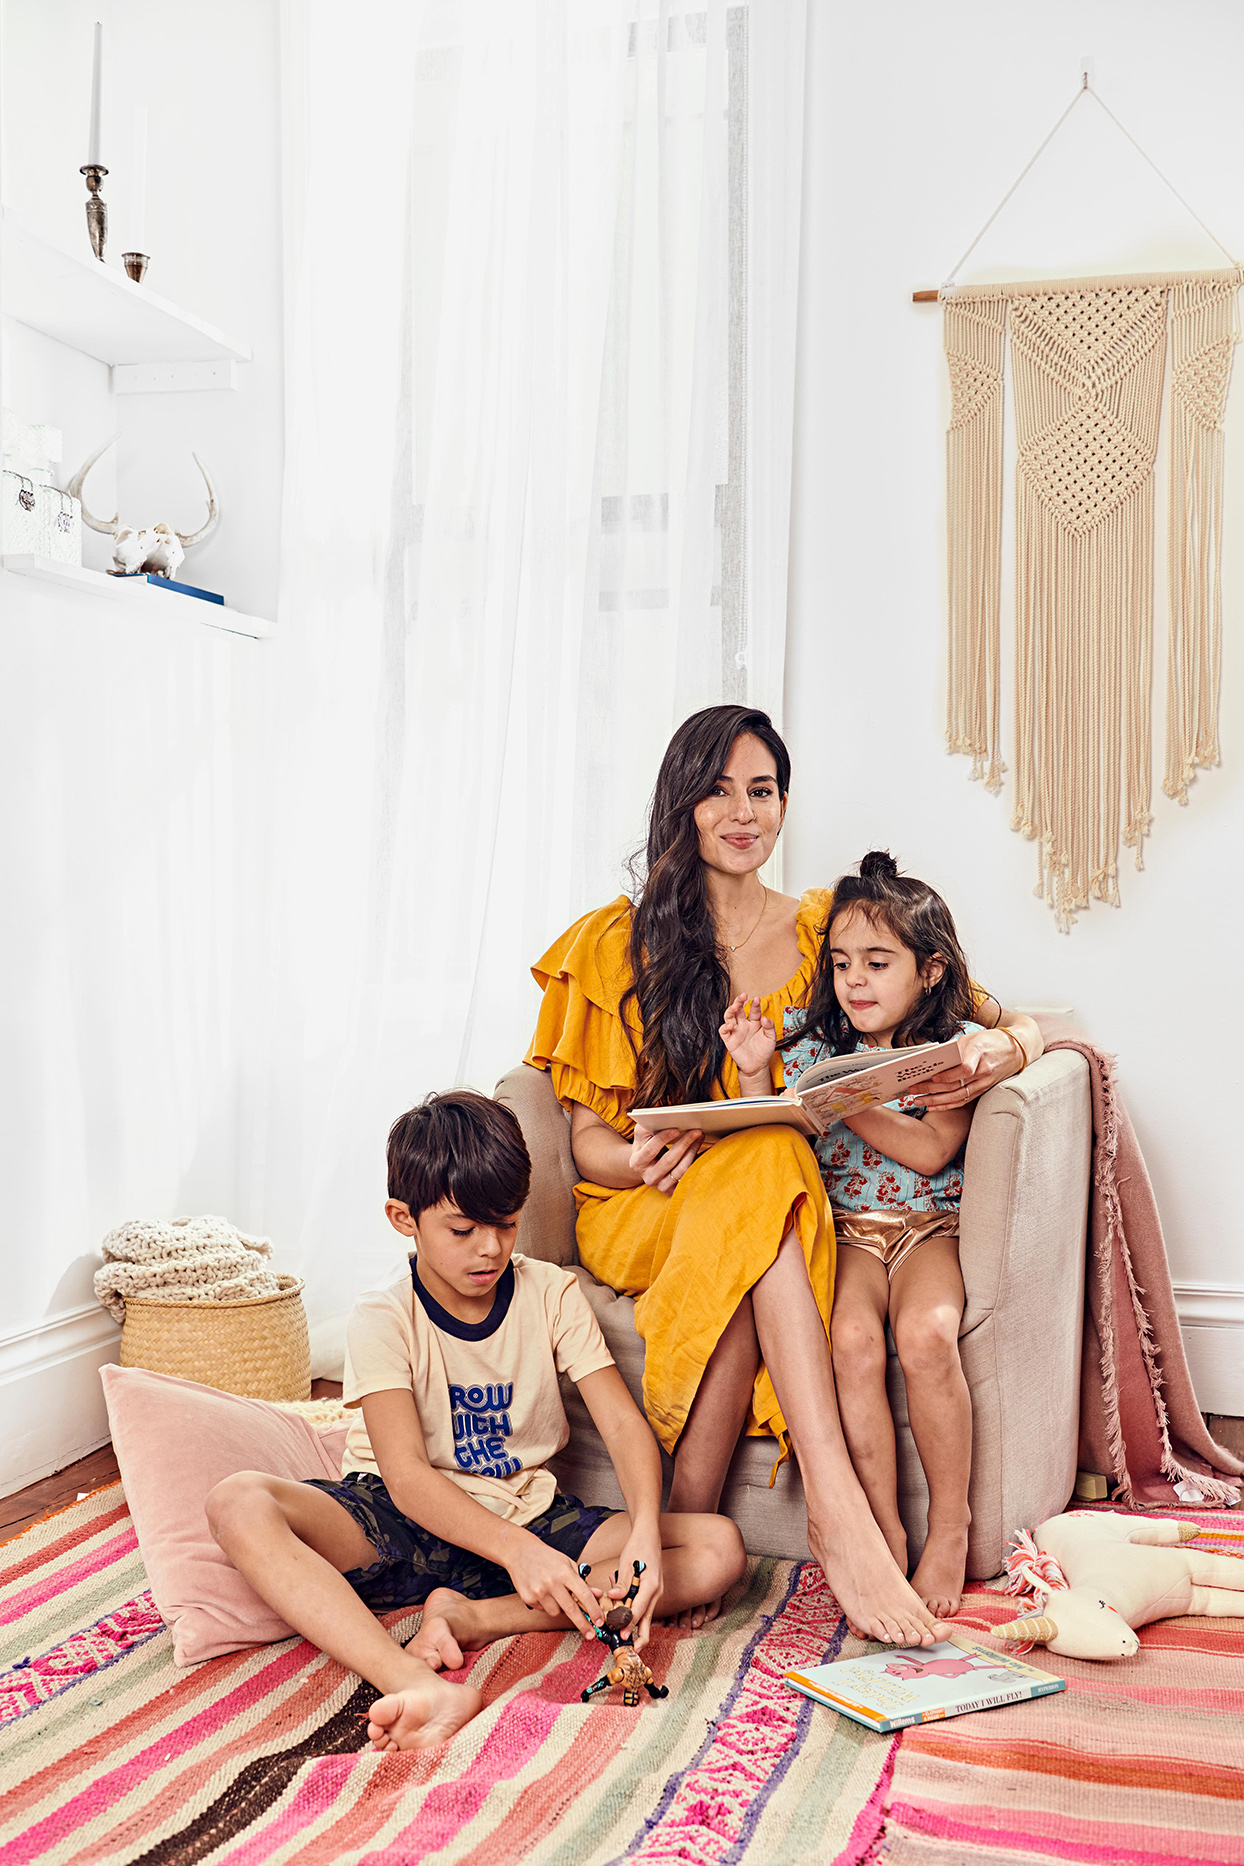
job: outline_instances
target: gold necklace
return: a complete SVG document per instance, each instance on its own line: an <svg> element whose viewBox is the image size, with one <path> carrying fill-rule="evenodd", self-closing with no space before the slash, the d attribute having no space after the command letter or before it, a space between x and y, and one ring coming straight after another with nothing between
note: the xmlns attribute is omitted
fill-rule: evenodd
<svg viewBox="0 0 1244 1866"><path fill-rule="evenodd" d="M733 953L749 942L758 928L767 907L767 889L762 883L762 892L764 897L760 914L746 937L735 945L729 945L728 949Z"/></svg>

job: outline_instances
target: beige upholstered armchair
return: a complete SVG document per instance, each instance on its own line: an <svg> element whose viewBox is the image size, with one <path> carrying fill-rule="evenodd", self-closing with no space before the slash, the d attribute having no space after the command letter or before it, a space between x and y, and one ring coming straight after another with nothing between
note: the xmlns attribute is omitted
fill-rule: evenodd
<svg viewBox="0 0 1244 1866"><path fill-rule="evenodd" d="M1082 1056L1057 1050L982 1096L971 1130L966 1157L960 1252L967 1297L959 1343L973 1406L974 1434L968 1576L983 1579L1001 1571L1008 1538L1062 1510L1075 1486L1086 1223L1091 1143L1089 1074ZM532 1256L574 1267L631 1392L640 1404L644 1345L634 1329L633 1302L601 1284L577 1263L569 1124L545 1072L520 1064L498 1083L496 1097L512 1109L523 1128L533 1165L532 1191L521 1220L518 1248ZM790 1461L769 1486L775 1449L770 1439L743 1439L733 1460L721 1506L739 1525L750 1553L806 1558L806 1512L798 1470ZM567 1382L565 1397L572 1439L554 1465L563 1486L588 1502L622 1505L608 1457L576 1390ZM888 1378L898 1433L900 1505L914 1559L922 1548L927 1491L907 1420L902 1372L892 1351Z"/></svg>

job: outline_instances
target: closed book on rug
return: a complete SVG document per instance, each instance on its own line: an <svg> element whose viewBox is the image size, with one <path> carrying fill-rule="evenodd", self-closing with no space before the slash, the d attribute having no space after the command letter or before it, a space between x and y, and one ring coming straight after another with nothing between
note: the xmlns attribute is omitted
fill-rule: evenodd
<svg viewBox="0 0 1244 1866"><path fill-rule="evenodd" d="M707 1134L724 1134L759 1125L787 1124L809 1135L822 1135L835 1121L915 1091L935 1074L954 1067L961 1059L958 1039L902 1048L853 1052L820 1060L796 1077L792 1095L735 1098L630 1111L632 1119L651 1130L697 1128Z"/></svg>
<svg viewBox="0 0 1244 1866"><path fill-rule="evenodd" d="M953 1635L949 1640L913 1650L886 1650L854 1659L783 1674L785 1681L804 1694L879 1733L889 1733L912 1724L928 1722L1064 1691L1065 1681L964 1636Z"/></svg>

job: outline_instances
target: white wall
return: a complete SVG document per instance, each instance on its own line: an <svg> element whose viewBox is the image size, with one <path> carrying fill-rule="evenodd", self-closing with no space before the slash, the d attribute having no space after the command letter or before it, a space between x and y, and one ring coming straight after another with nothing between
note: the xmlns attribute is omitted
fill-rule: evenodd
<svg viewBox="0 0 1244 1866"><path fill-rule="evenodd" d="M970 0L934 7L921 0L854 8L815 0L811 15L786 718L798 784L787 833L788 886L827 882L875 844L939 887L952 905L977 975L1009 1003L1067 1003L1099 1043L1119 1054L1121 1082L1156 1186L1176 1284L1208 1284L1226 1293L1210 1311L1244 1316L1243 1224L1235 1181L1243 1101L1235 1052L1244 1033L1239 970L1244 809L1244 363L1228 415L1222 769L1199 776L1185 811L1160 795L1162 675L1155 697L1155 827L1142 874L1123 868L1121 910L1095 906L1065 938L1033 891L1034 848L1009 830L1010 793L991 799L945 751L944 440L948 403L938 310L910 296L942 281L1075 92L1082 53L1095 57L1095 87L1228 247L1244 254L1244 124L1237 99L1244 62L1244 11L1231 0L1047 0L1039 7ZM960 274L960 282L1226 263L1088 98ZM1244 1412L1244 1335L1237 1335L1203 1407ZM1165 615L1160 567L1155 660L1164 657Z"/></svg>
<svg viewBox="0 0 1244 1866"><path fill-rule="evenodd" d="M7 1426L0 1445L0 1493L17 1487L107 1436L95 1367L115 1352L116 1331L94 1300L91 1280L101 1236L125 1218L217 1210L246 1226L238 1201L241 1048L251 999L262 782L263 694L277 648L186 620L72 593L0 572L0 866L7 904L0 925L5 1067L0 1080L0 1383ZM189 451L201 452L218 481L224 515L216 537L186 559L185 574L255 614L275 615L282 442L277 0L6 0L3 15L4 200L58 243L88 251L82 203L93 19L103 18L107 49L103 160L112 219L107 264L129 245L131 119L136 99L150 104L148 239L151 288L252 345L238 392L113 398L106 367L5 320L5 400L28 418L63 425L69 468L120 425L120 511L191 528L203 508ZM111 465L90 482L91 504L110 514ZM106 562L106 542L93 538L88 562Z"/></svg>

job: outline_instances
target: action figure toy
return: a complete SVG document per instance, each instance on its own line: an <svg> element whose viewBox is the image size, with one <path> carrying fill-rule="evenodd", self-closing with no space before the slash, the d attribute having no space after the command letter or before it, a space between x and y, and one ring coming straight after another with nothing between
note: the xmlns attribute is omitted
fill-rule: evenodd
<svg viewBox="0 0 1244 1866"><path fill-rule="evenodd" d="M593 1696L618 1684L623 1685L623 1702L626 1707L638 1707L640 1690L645 1688L654 1700L668 1696L668 1686L655 1686L650 1670L633 1647L633 1635L625 1632L634 1619L630 1604L638 1592L639 1580L647 1564L637 1559L633 1564L633 1579L625 1598L608 1612L601 1627L592 1626L595 1637L607 1645L613 1657L613 1663L595 1684L581 1693L581 1701L588 1702ZM590 1564L580 1563L579 1570L581 1577L586 1578L590 1571Z"/></svg>

